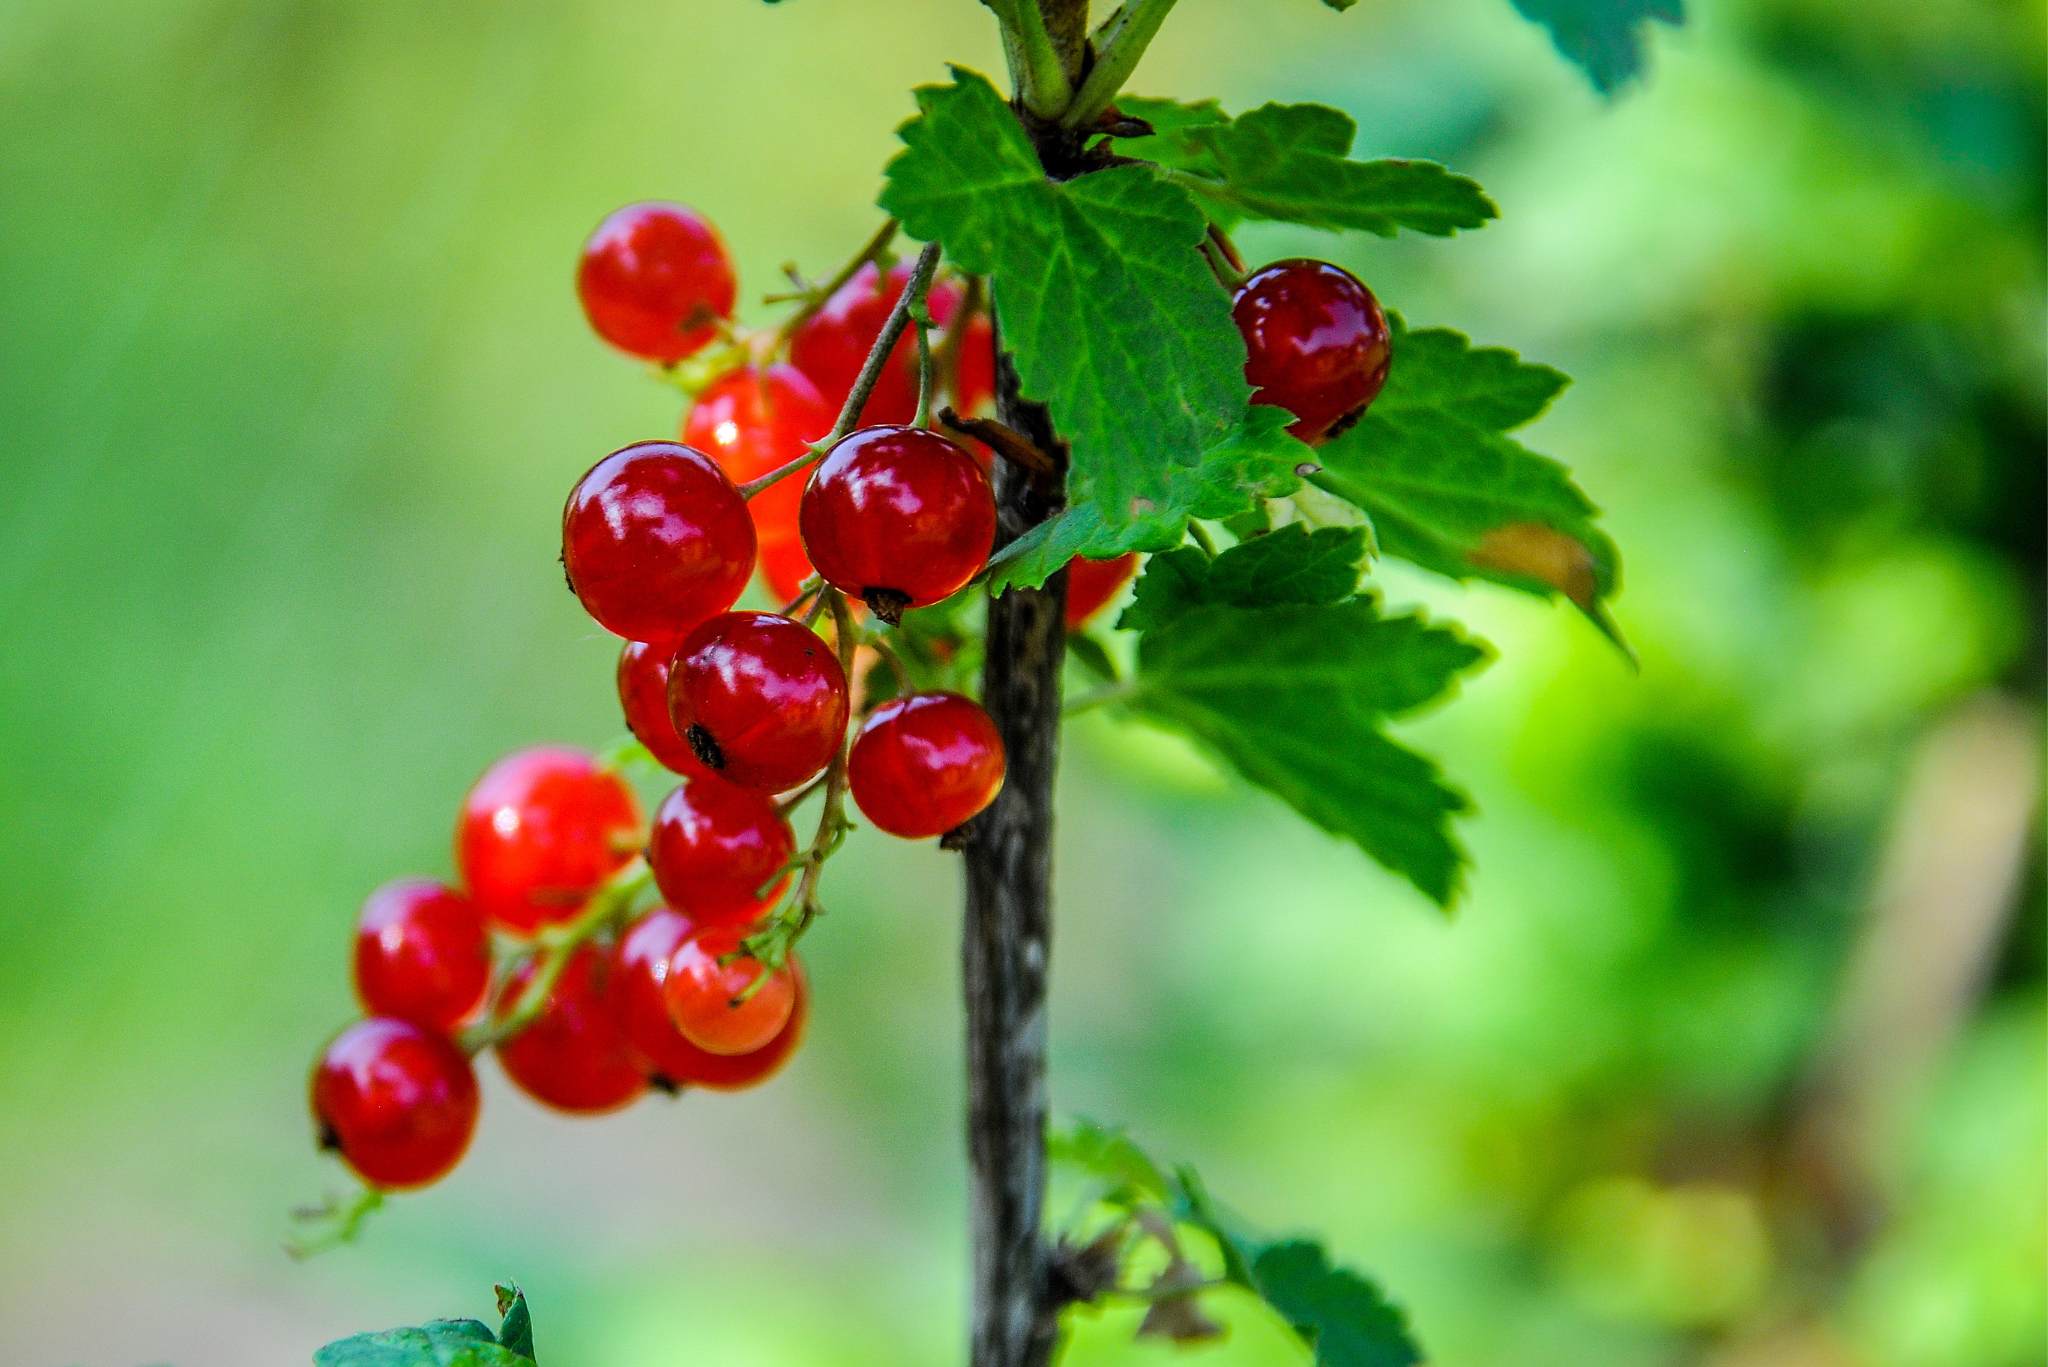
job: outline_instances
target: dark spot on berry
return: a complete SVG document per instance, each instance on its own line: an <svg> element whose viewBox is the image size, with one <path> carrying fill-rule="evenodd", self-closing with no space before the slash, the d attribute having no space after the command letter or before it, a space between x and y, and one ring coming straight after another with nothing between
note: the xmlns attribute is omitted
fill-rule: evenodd
<svg viewBox="0 0 2048 1367"><path fill-rule="evenodd" d="M341 1138L332 1125L322 1121L319 1126L316 1136L316 1145L319 1150L325 1152L338 1152L341 1148Z"/></svg>
<svg viewBox="0 0 2048 1367"><path fill-rule="evenodd" d="M678 1096L685 1090L684 1085L657 1071L649 1076L648 1081L650 1088L670 1097Z"/></svg>
<svg viewBox="0 0 2048 1367"><path fill-rule="evenodd" d="M702 725L693 723L686 729L685 738L696 757L714 772L723 770L726 764L722 751L713 737Z"/></svg>
<svg viewBox="0 0 2048 1367"><path fill-rule="evenodd" d="M1369 404L1362 404L1335 420L1320 437L1310 444L1319 446L1337 438L1356 425L1365 413Z"/></svg>

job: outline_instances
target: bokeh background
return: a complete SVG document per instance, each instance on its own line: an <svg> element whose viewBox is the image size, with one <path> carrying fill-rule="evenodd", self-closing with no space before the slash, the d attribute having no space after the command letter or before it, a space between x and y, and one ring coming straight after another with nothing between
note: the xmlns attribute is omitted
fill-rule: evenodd
<svg viewBox="0 0 2048 1367"><path fill-rule="evenodd" d="M1053 1039L1057 1106L1123 1123L1270 1229L1311 1228L1392 1290L1441 1364L2032 1365L2044 1356L2044 1026L2041 839L2043 15L2019 0L1696 0L1688 28L1658 35L1649 82L1606 104L1501 0L1376 0L1342 16L1298 3L1183 5L1135 83L1150 94L1327 100L1359 117L1362 152L1434 155L1482 178L1505 218L1453 242L1246 232L1248 255L1329 254L1415 321L1448 323L1571 370L1579 382L1532 436L1581 472L1627 557L1618 616L1642 657L1636 674L1570 609L1388 569L1387 592L1470 624L1501 656L1452 707L1407 729L1476 796L1471 894L1452 920L1168 738L1093 716L1073 729L1063 793ZM839 865L810 951L818 1014L808 1049L772 1087L569 1123L487 1079L485 1126L456 1177L384 1210L359 1245L298 1266L279 1253L287 1208L344 1184L310 1149L302 1086L310 1053L350 1012L344 953L357 900L393 874L447 872L453 806L477 770L518 742L614 738L612 651L561 589L553 541L563 490L598 452L673 428L678 400L586 333L568 282L582 234L618 202L674 196L716 218L755 300L789 259L823 272L863 236L909 88L956 60L997 69L991 25L972 2L6 0L0 25L0 1361L22 1367L277 1367L348 1331L488 1309L491 1280L516 1276L533 1296L544 1362L604 1366L958 1362L965 1292L954 867L936 851L862 838ZM1080 1320L1069 1362L1163 1362L1120 1312ZM1220 1363L1299 1361L1270 1322L1240 1306Z"/></svg>

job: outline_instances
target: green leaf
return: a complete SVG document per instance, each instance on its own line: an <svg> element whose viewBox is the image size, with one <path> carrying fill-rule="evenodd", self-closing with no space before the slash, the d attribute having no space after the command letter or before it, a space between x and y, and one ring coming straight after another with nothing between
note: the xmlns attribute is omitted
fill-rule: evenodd
<svg viewBox="0 0 2048 1367"><path fill-rule="evenodd" d="M1132 603L1117 622L1121 629L1150 630L1164 625L1187 608L1207 604L1253 607L1275 604L1330 604L1349 598L1356 591L1366 548L1365 529L1352 527L1307 528L1298 523L1246 540L1221 552L1213 561L1195 548L1184 548L1153 557L1136 587Z"/></svg>
<svg viewBox="0 0 2048 1367"><path fill-rule="evenodd" d="M530 1359L536 1358L530 1313L523 1292L514 1284L500 1284L494 1288L502 1321L498 1336L499 1342L505 1347Z"/></svg>
<svg viewBox="0 0 2048 1367"><path fill-rule="evenodd" d="M1173 106L1163 122L1152 118L1155 136L1121 141L1127 155L1158 160L1201 199L1213 218L1226 225L1241 217L1267 219L1335 231L1358 230L1388 237L1403 229L1439 236L1482 226L1498 212L1477 183L1432 162L1400 159L1353 161L1348 156L1356 135L1356 123L1343 112L1327 106L1266 104L1232 120L1210 117L1214 105ZM1119 109L1152 110L1163 113L1160 101L1123 101Z"/></svg>
<svg viewBox="0 0 2048 1367"><path fill-rule="evenodd" d="M1071 1168L1108 1186L1110 1194L1103 1198L1121 1205L1162 1202L1168 1198L1169 1181L1150 1157L1120 1128L1106 1126L1078 1116L1047 1137L1047 1152L1050 1162Z"/></svg>
<svg viewBox="0 0 2048 1367"><path fill-rule="evenodd" d="M475 1320L438 1320L422 1326L354 1336L325 1346L313 1355L314 1367L535 1367L532 1357L500 1344L487 1326Z"/></svg>
<svg viewBox="0 0 2048 1367"><path fill-rule="evenodd" d="M1350 840L1443 906L1455 899L1464 856L1448 832L1449 819L1468 806L1429 761L1388 739L1379 728L1385 718L1415 709L1441 696L1459 673L1482 662L1484 649L1452 631L1430 626L1417 617L1384 618L1368 599L1332 604L1287 604L1250 609L1209 605L1186 608L1171 616L1167 628L1142 635L1131 705L1196 737L1249 780L1273 792L1324 829Z"/></svg>
<svg viewBox="0 0 2048 1367"><path fill-rule="evenodd" d="M954 67L955 83L916 91L920 113L899 130L905 148L890 164L881 203L916 238L937 242L962 269L991 276L994 310L1026 395L1048 405L1070 449L1068 499L1100 523L1075 540L1106 554L1165 545L1189 515L1220 498L1238 512L1250 497L1238 485L1249 463L1264 471L1280 448L1266 427L1248 422L1243 343L1230 317L1230 301L1199 249L1208 224L1188 193L1151 166L1117 166L1062 182L1047 180L1013 111L983 76ZM1047 567L1038 562L1018 583L1041 582L1063 559Z"/></svg>
<svg viewBox="0 0 2048 1367"><path fill-rule="evenodd" d="M1538 594L1563 594L1620 643L1603 604L1619 585L1619 557L1613 543L1597 525L1597 511L1561 465L1526 449L1506 432L1537 417L1567 382L1566 376L1497 348L1476 348L1460 333L1445 329L1409 331L1391 315L1393 358L1386 387L1356 425L1318 450L1322 469L1312 482L1369 514L1381 551L1455 578L1483 578Z"/></svg>
<svg viewBox="0 0 2048 1367"><path fill-rule="evenodd" d="M1184 1165L1176 1170L1174 1218L1204 1231L1216 1244L1223 1261L1225 1278L1265 1300L1315 1352L1315 1361L1328 1367L1408 1367L1423 1360L1401 1314L1370 1281L1350 1269L1331 1266L1321 1245L1302 1239L1264 1241L1219 1207L1193 1169Z"/></svg>
<svg viewBox="0 0 2048 1367"><path fill-rule="evenodd" d="M1408 1367L1421 1361L1420 1351L1408 1334L1404 1316L1384 1299L1375 1286L1353 1271L1330 1265L1322 1246L1300 1239L1265 1245L1257 1254L1250 1268L1260 1294L1314 1349L1319 1367Z"/></svg>
<svg viewBox="0 0 2048 1367"><path fill-rule="evenodd" d="M1028 532L999 551L989 562L988 585L991 591L1040 585L1076 556L1106 560L1130 551L1159 552L1181 544L1190 518L1225 519L1257 507L1259 499L1284 496L1301 487L1300 469L1314 469L1314 452L1284 431L1291 418L1285 411L1268 406L1250 407L1231 435L1205 453L1197 469L1173 475L1165 504L1125 524L1111 525L1099 504L1082 502Z"/></svg>
<svg viewBox="0 0 2048 1367"><path fill-rule="evenodd" d="M1592 85L1602 93L1611 93L1641 74L1644 64L1644 31L1653 19L1673 25L1684 23L1683 0L1512 0L1516 9L1525 17L1547 29L1560 53L1581 67Z"/></svg>

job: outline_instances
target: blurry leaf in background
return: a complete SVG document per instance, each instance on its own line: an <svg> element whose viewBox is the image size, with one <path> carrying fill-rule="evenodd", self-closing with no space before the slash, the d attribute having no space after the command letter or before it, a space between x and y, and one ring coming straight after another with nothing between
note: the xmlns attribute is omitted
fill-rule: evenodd
<svg viewBox="0 0 2048 1367"><path fill-rule="evenodd" d="M1579 65L1597 90L1609 94L1641 74L1644 66L1645 30L1652 19L1675 25L1684 22L1683 0L1512 0L1519 12L1548 30L1560 53Z"/></svg>

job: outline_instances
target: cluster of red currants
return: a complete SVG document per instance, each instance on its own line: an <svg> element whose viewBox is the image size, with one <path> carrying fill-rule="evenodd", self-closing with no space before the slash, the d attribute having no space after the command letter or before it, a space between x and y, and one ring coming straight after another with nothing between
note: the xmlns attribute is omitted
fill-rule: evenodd
<svg viewBox="0 0 2048 1367"><path fill-rule="evenodd" d="M455 842L460 888L409 879L378 889L363 908L355 948L355 988L367 1015L331 1041L312 1075L312 1108L323 1139L373 1188L408 1188L436 1180L458 1163L475 1129L479 1093L470 1055L490 1046L513 1083L543 1104L578 1115L613 1111L651 1088L743 1089L774 1074L804 1033L808 989L791 945L806 923L816 870L843 830L842 792L881 830L914 840L952 833L992 803L1004 780L1004 744L984 709L958 693L910 693L859 711L848 673L863 638L852 602L887 624L957 593L984 567L997 531L985 454L917 423L929 374L906 331L889 355L851 430L824 447L913 275L867 260L766 338L734 330L735 273L712 227L683 206L644 202L614 212L585 245L576 284L591 326L619 349L669 367L719 341L732 363L700 385L676 441L645 441L606 455L574 485L563 513L562 561L571 588L592 618L624 641L615 677L626 724L654 760L681 778L646 826L632 788L589 753L552 746L519 751L494 764L467 795ZM1293 260L1244 278L1234 302L1259 400L1290 408L1302 439L1319 441L1363 412L1387 374L1387 324L1366 288L1333 265ZM966 414L990 401L995 377L991 327L966 289L931 281L923 317L940 330L954 406ZM1079 626L1134 574L1136 556L1070 566L1068 626ZM788 812L819 788L827 807L812 845L800 852ZM757 568L784 612L733 610ZM634 898L651 880L662 901L634 918ZM832 641L812 628L828 606Z"/></svg>

